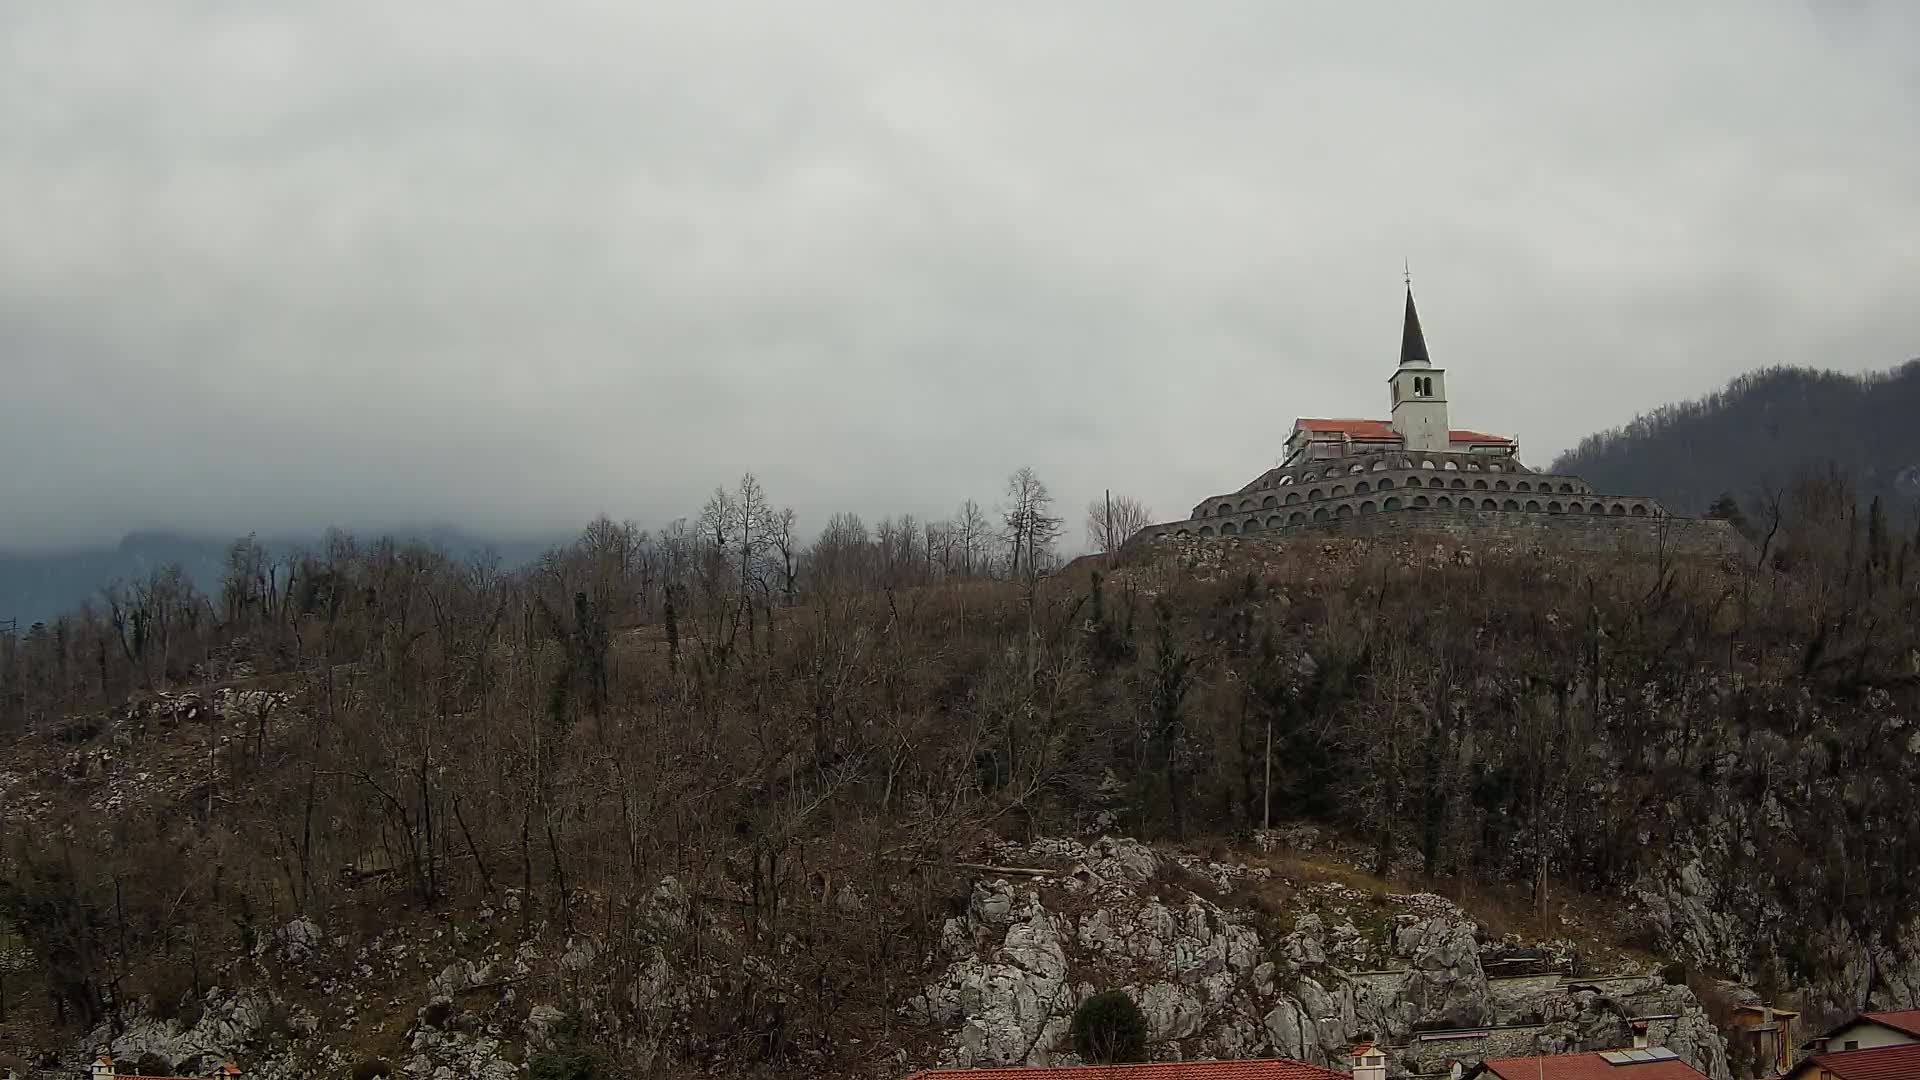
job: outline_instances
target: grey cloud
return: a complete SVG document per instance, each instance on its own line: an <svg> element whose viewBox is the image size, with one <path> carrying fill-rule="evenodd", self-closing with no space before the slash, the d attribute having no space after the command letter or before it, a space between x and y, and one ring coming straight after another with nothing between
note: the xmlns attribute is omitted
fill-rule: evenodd
<svg viewBox="0 0 1920 1080"><path fill-rule="evenodd" d="M1378 413L1397 341L1400 259L1410 257L1435 358L1448 366L1461 423L1517 434L1536 463L1590 431L1770 362L1883 368L1920 351L1910 296L1920 273L1920 145L1910 135L1920 17L1911 4L1752 4L1675 14L1670 6L1338 5L1313 13L1271 3L825 4L287 4L25 0L0 7L0 487L0 547L78 541L153 526L220 532L444 520L503 530L567 528L600 511L651 523L694 511L710 489L751 468L816 526L834 509L942 514L968 495L991 502L1009 468L1031 462L1071 508L1111 486L1171 514L1271 463L1293 415Z"/></svg>

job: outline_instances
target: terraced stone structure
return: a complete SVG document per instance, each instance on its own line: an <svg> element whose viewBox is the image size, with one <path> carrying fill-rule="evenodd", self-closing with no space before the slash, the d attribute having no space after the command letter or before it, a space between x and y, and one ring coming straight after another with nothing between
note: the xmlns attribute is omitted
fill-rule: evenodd
<svg viewBox="0 0 1920 1080"><path fill-rule="evenodd" d="M1391 420L1300 418L1286 442L1283 462L1237 490L1202 499L1187 519L1152 526L1140 533L1143 540L1339 528L1350 519L1383 514L1445 516L1449 527L1497 527L1502 515L1580 516L1588 532L1596 519L1646 524L1646 519L1670 516L1655 498L1598 493L1577 476L1539 473L1519 462L1517 441L1507 437L1449 426L1444 369L1432 366L1410 289L1407 293L1400 362L1389 379L1393 408Z"/></svg>

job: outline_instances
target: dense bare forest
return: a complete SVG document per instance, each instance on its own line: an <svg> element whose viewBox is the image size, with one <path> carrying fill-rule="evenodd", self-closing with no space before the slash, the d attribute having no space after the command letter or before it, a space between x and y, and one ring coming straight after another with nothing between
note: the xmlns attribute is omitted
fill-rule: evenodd
<svg viewBox="0 0 1920 1080"><path fill-rule="evenodd" d="M1916 756L1890 753L1920 701L1920 540L1911 524L1859 509L1841 474L1806 473L1753 528L1758 558L1742 563L1325 540L1182 546L1056 565L1061 518L1039 477L1022 469L994 514L969 501L947 522L835 517L811 541L751 476L658 533L602 519L525 571L337 534L323 548L274 560L248 539L233 544L219 595L202 596L172 568L105 589L98 603L0 642L0 945L0 1030L44 1046L139 1010L177 1015L244 972L277 930L302 914L369 940L395 924L484 909L522 942L596 942L599 979L563 963L524 976L522 1001L560 1001L602 1076L644 1043L652 1069L853 1071L912 1041L897 1011L919 986L966 861L982 839L1111 830L1196 844L1232 843L1271 822L1316 821L1364 842L1381 872L1446 890L1509 884L1622 898L1657 885L1671 852L1696 849L1737 880L1743 955L1644 924L1646 943L1769 987L1837 987L1836 959L1812 944L1835 925L1877 948L1920 913ZM636 980L658 963L699 982L701 999L669 1014L637 999ZM1725 835L1764 805L1767 843L1728 845ZM652 916L664 888L686 897L692 913L665 926ZM390 1054L399 1029L366 1029L362 1049ZM1850 1008L1838 989L1815 1007Z"/></svg>
<svg viewBox="0 0 1920 1080"><path fill-rule="evenodd" d="M1899 506L1920 502L1920 428L1912 420L1920 409L1920 360L1885 372L1857 376L1808 368L1776 367L1742 375L1717 392L1694 401L1663 406L1618 429L1591 435L1554 462L1552 471L1578 474L1601 489L1659 498L1677 513L1700 514L1725 495L1750 506L1766 502L1807 465L1835 463L1852 475L1862 499L1877 497Z"/></svg>

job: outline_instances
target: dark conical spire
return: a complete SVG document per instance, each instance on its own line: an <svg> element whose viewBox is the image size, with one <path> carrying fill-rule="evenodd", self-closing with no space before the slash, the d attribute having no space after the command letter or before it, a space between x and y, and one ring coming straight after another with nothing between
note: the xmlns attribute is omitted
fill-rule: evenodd
<svg viewBox="0 0 1920 1080"><path fill-rule="evenodd" d="M1403 366L1409 365L1430 366L1430 359L1409 284L1407 291L1402 342L1399 362Z"/></svg>

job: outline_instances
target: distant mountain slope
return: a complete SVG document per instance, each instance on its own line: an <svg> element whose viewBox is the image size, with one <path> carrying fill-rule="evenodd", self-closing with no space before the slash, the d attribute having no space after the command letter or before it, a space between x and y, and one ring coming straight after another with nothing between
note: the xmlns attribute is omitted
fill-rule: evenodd
<svg viewBox="0 0 1920 1080"><path fill-rule="evenodd" d="M99 597L99 589L114 581L143 577L156 567L176 562L202 591L217 585L228 541L153 532L129 533L114 547L19 553L0 552L0 620L17 619L22 630L35 621L49 619Z"/></svg>
<svg viewBox="0 0 1920 1080"><path fill-rule="evenodd" d="M1553 471L1578 474L1605 491L1658 497L1678 513L1700 513L1726 491L1745 498L1762 482L1784 483L1804 463L1831 461L1852 472L1863 498L1878 495L1906 503L1920 498L1920 359L1887 372L1859 376L1801 368L1770 368L1738 377L1722 390L1695 401L1663 406L1620 428L1590 436L1553 462Z"/></svg>
<svg viewBox="0 0 1920 1080"><path fill-rule="evenodd" d="M198 588L209 595L217 595L228 549L235 538L152 532L129 533L115 546L44 552L0 552L0 623L15 619L23 630L35 621L48 620L98 598L102 588L114 582L142 578L157 567L178 563ZM487 537L444 527L394 535L419 539L460 559L487 549L498 555L505 566L514 567L530 562L551 546L565 541L563 536L531 539ZM261 539L271 552L321 547L320 535Z"/></svg>

